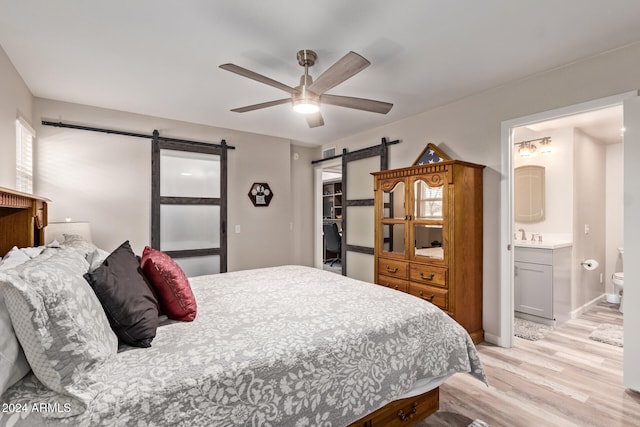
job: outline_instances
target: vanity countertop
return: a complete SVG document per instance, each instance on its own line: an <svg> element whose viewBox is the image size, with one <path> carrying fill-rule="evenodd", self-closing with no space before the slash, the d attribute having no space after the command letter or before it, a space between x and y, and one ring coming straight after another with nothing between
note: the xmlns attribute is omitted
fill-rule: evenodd
<svg viewBox="0 0 640 427"><path fill-rule="evenodd" d="M517 247L537 248L542 249L556 249L566 247L572 247L572 242L568 241L556 241L552 240L548 241L544 241L544 239L542 243L528 241L518 240L514 240L513 245Z"/></svg>

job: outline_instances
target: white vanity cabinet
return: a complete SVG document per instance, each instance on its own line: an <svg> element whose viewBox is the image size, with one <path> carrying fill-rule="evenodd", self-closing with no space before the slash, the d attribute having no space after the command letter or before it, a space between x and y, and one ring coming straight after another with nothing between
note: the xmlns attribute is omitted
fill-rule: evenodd
<svg viewBox="0 0 640 427"><path fill-rule="evenodd" d="M571 246L566 246L553 249L545 248L538 248L532 246L516 246L514 259L515 273L514 306L516 312L551 320L564 321L569 319L571 283L570 271L571 259Z"/></svg>

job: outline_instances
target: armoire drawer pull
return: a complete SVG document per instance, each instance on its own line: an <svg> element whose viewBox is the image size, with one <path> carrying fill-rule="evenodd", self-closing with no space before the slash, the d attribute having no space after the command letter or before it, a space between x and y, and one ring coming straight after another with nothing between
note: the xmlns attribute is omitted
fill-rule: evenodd
<svg viewBox="0 0 640 427"><path fill-rule="evenodd" d="M398 284L397 286L396 284L394 287L394 290L398 290L399 288Z"/></svg>
<svg viewBox="0 0 640 427"><path fill-rule="evenodd" d="M427 277L425 277L424 272L421 271L420 274L420 278L427 280L433 280L433 279L435 275L434 273L430 273Z"/></svg>
<svg viewBox="0 0 640 427"><path fill-rule="evenodd" d="M422 289L419 293L419 295L421 298L430 302L433 302L433 298L435 297L435 294L431 294L429 297L425 297L423 292Z"/></svg>
<svg viewBox="0 0 640 427"><path fill-rule="evenodd" d="M398 271L398 267L393 267L395 268L391 269L388 264L386 267L386 271L392 273L396 273Z"/></svg>
<svg viewBox="0 0 640 427"><path fill-rule="evenodd" d="M412 405L411 410L408 414L405 414L403 410L399 410L397 414L398 418L403 422L407 421L414 417L417 412L418 403L416 402L415 401Z"/></svg>

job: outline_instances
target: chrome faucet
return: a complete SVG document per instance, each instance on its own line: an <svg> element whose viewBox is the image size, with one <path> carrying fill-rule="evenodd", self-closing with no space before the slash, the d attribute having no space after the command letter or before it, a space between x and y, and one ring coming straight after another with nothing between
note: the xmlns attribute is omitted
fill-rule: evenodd
<svg viewBox="0 0 640 427"><path fill-rule="evenodd" d="M521 236L521 240L525 241L527 240L525 231L522 227L521 229L517 230L522 233Z"/></svg>

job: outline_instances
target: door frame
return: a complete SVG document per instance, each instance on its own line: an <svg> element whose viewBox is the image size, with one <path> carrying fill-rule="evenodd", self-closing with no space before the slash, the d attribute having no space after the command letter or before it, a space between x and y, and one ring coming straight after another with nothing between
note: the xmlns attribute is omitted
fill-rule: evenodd
<svg viewBox="0 0 640 427"><path fill-rule="evenodd" d="M499 319L500 331L499 335L491 337L489 341L499 346L509 348L513 346L514 298L514 263L512 247L513 221L513 129L518 127L615 106L622 105L626 99L638 97L638 90L623 93L538 113L501 122L501 202L500 219L501 223L500 240L500 315Z"/></svg>

